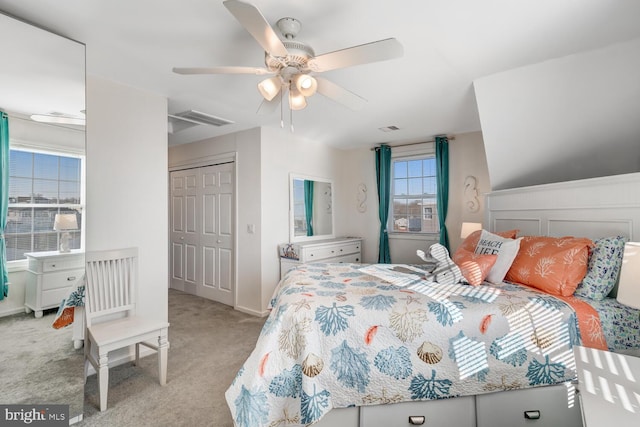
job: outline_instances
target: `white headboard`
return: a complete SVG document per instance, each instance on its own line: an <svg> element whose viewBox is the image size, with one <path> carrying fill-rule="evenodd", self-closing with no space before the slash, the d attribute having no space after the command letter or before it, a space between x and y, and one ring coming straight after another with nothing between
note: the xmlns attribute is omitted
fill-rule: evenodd
<svg viewBox="0 0 640 427"><path fill-rule="evenodd" d="M514 229L520 229L519 235L535 235L559 237L568 236L594 238L622 235L633 241L640 238L640 172L599 178L595 178L496 191L486 195L485 226L489 231L500 231Z"/></svg>

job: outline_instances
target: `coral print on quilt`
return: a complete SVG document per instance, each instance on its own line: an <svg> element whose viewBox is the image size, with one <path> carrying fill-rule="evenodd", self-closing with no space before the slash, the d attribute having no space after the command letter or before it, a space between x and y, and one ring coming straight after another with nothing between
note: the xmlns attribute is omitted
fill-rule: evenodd
<svg viewBox="0 0 640 427"><path fill-rule="evenodd" d="M277 287L271 302L271 313L265 324L254 350L225 394L236 426L247 427L314 424L333 408L446 398L562 383L576 378L571 347L582 342L574 311L563 301L533 289L511 284L472 286L460 283L441 284L425 280L425 272L413 265L307 264L290 271Z"/></svg>

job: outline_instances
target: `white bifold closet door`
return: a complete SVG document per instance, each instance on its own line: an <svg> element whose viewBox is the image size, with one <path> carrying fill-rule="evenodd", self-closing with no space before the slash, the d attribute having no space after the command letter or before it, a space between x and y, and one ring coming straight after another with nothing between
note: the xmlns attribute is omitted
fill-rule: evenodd
<svg viewBox="0 0 640 427"><path fill-rule="evenodd" d="M235 268L234 251L234 163L221 164L171 172L170 177L171 187L170 228L170 285L173 288L229 305L234 306L235 283L234 272Z"/></svg>

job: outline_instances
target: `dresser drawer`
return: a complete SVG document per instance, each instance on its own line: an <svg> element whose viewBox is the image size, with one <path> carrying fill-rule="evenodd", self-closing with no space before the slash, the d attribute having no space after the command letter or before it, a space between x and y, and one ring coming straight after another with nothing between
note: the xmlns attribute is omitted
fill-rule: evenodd
<svg viewBox="0 0 640 427"><path fill-rule="evenodd" d="M41 297L41 308L44 309L55 307L59 307L62 300L66 298L70 291L71 287L69 287L46 290L43 290Z"/></svg>
<svg viewBox="0 0 640 427"><path fill-rule="evenodd" d="M350 243L352 244L337 245L325 247L311 248L306 249L304 256L306 262L312 262L317 261L328 258L332 258L352 253L360 252L360 243Z"/></svg>
<svg viewBox="0 0 640 427"><path fill-rule="evenodd" d="M56 271L73 269L84 268L84 257L70 257L66 259L54 259L46 260L42 262L42 266L43 272L54 272Z"/></svg>
<svg viewBox="0 0 640 427"><path fill-rule="evenodd" d="M340 256L336 258L331 260L330 262L335 263L359 263L361 262L361 258L360 254L352 254L348 255Z"/></svg>
<svg viewBox="0 0 640 427"><path fill-rule="evenodd" d="M476 396L477 414L477 427L517 427L521 426L548 427L582 427L582 418L578 400L574 392L569 390L565 385L555 385L503 392L484 394ZM525 418L527 413L530 418Z"/></svg>
<svg viewBox="0 0 640 427"><path fill-rule="evenodd" d="M62 288L67 289L72 286L77 286L78 281L82 279L84 273L84 269L78 269L74 270L69 270L45 274L41 276L42 284L42 291Z"/></svg>
<svg viewBox="0 0 640 427"><path fill-rule="evenodd" d="M475 427L475 401L473 395L455 398L438 400L407 402L392 404L361 407L360 418L360 427L411 427L417 425L422 425L426 427L449 427L453 426L470 427ZM409 421L413 418L413 424Z"/></svg>

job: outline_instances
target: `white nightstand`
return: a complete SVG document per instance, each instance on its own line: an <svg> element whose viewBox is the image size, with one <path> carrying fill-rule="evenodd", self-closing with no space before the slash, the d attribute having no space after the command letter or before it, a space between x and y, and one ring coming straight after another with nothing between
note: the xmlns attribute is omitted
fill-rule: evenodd
<svg viewBox="0 0 640 427"><path fill-rule="evenodd" d="M25 309L27 313L34 311L36 317L42 317L44 309L57 308L69 292L72 287L77 287L84 274L84 252L80 250L73 250L68 253L61 253L57 251L26 253L28 265L25 295Z"/></svg>
<svg viewBox="0 0 640 427"><path fill-rule="evenodd" d="M584 427L613 426L617 427L636 426L640 425L640 358L636 357L578 346L574 351L578 373L579 383L578 387L582 410Z"/></svg>

